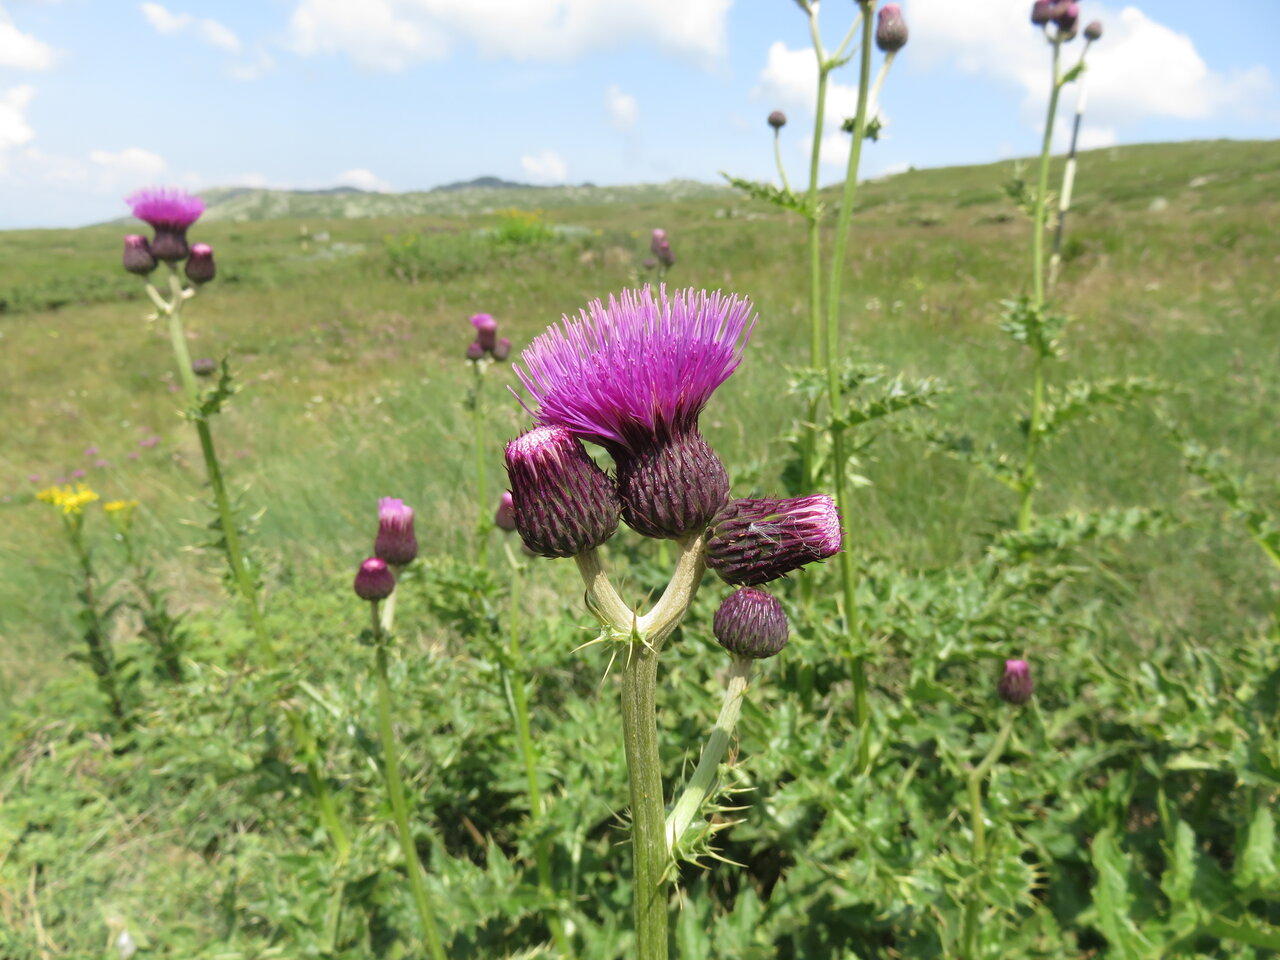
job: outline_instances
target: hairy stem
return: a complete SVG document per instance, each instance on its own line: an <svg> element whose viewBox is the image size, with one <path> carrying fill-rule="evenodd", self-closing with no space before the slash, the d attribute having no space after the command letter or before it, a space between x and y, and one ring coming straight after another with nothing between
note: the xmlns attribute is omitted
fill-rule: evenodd
<svg viewBox="0 0 1280 960"><path fill-rule="evenodd" d="M991 747L979 765L970 774L967 783L973 836L972 857L975 879L980 877L986 860L985 821L982 793L983 785L992 768L1002 755L1013 728L1017 710L1008 713ZM977 891L971 891L965 906L963 933L966 958L977 957L977 939L978 923L981 906Z"/></svg>

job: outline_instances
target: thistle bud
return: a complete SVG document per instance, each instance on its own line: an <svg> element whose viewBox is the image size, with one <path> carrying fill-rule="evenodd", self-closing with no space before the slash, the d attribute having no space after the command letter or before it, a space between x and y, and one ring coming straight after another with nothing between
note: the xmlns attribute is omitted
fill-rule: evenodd
<svg viewBox="0 0 1280 960"><path fill-rule="evenodd" d="M469 361L478 361L484 358L485 352L483 346L478 342L473 342L466 348L466 359Z"/></svg>
<svg viewBox="0 0 1280 960"><path fill-rule="evenodd" d="M615 483L589 456L579 440L565 427L545 426L528 431L507 444L505 458L510 483L517 530L531 551L545 557L572 557L598 546L610 538L617 529L621 508Z"/></svg>
<svg viewBox="0 0 1280 960"><path fill-rule="evenodd" d="M779 601L767 592L751 587L744 587L737 590L722 602L713 619L713 632L718 642L729 652L741 657L761 659L776 655L784 648L788 640L789 627L786 615Z"/></svg>
<svg viewBox="0 0 1280 960"><path fill-rule="evenodd" d="M197 376L204 377L211 377L218 371L218 365L217 361L211 358L198 358L192 361L192 370Z"/></svg>
<svg viewBox="0 0 1280 960"><path fill-rule="evenodd" d="M1101 22L1096 20L1088 24L1084 31L1085 38L1090 42L1095 42L1101 39L1103 32L1103 26Z"/></svg>
<svg viewBox="0 0 1280 960"><path fill-rule="evenodd" d="M125 270L140 276L147 276L157 267L157 260L153 254L146 238L140 235L128 235L124 237L123 265Z"/></svg>
<svg viewBox="0 0 1280 960"><path fill-rule="evenodd" d="M1074 2L1059 3L1056 8L1056 15L1054 21L1058 28L1060 36L1065 40L1070 40L1076 35L1079 16L1079 4Z"/></svg>
<svg viewBox="0 0 1280 960"><path fill-rule="evenodd" d="M495 527L505 532L513 532L517 529L513 499L511 491L504 491L501 496L494 517L494 523Z"/></svg>
<svg viewBox="0 0 1280 960"><path fill-rule="evenodd" d="M896 3L888 3L879 11L875 40L877 47L884 53L895 53L906 45L908 38L908 29L902 16L900 5Z"/></svg>
<svg viewBox="0 0 1280 960"><path fill-rule="evenodd" d="M170 263L176 263L189 257L191 252L185 230L162 225L156 227L154 236L150 244L151 250L156 259Z"/></svg>
<svg viewBox="0 0 1280 960"><path fill-rule="evenodd" d="M510 354L512 344L510 339L506 337L501 337L497 342L492 352L493 358L498 361L506 361Z"/></svg>
<svg viewBox="0 0 1280 960"><path fill-rule="evenodd" d="M185 265L185 272L188 279L196 284L202 284L213 280L216 274L216 267L211 246L203 243L198 243L191 246L190 256Z"/></svg>
<svg viewBox="0 0 1280 960"><path fill-rule="evenodd" d="M678 539L703 530L728 498L729 480L724 465L699 432L693 431L679 434L663 443L643 446L633 453L620 451L616 454L618 490L626 523L643 536L659 539Z"/></svg>
<svg viewBox="0 0 1280 960"><path fill-rule="evenodd" d="M1037 0L1032 4L1031 21L1034 25L1042 26L1050 22L1054 17L1057 4L1054 0Z"/></svg>
<svg viewBox="0 0 1280 960"><path fill-rule="evenodd" d="M379 527L375 542L375 556L393 566L401 567L411 563L418 555L418 546L414 530L414 511L401 500L394 498L381 498L378 503Z"/></svg>
<svg viewBox="0 0 1280 960"><path fill-rule="evenodd" d="M675 259L670 242L664 239L658 246L655 252L660 263L669 268L675 264Z"/></svg>
<svg viewBox="0 0 1280 960"><path fill-rule="evenodd" d="M477 342L484 352L492 352L496 345L496 334L498 327L496 320L490 314L477 314L471 317L471 322L477 333Z"/></svg>
<svg viewBox="0 0 1280 960"><path fill-rule="evenodd" d="M770 126L776 130L778 130L786 125L787 119L785 113L779 110L774 110L768 116L767 121Z"/></svg>
<svg viewBox="0 0 1280 960"><path fill-rule="evenodd" d="M712 518L707 535L707 566L727 582L736 585L757 585L774 580L809 563L828 558L840 550L842 543L841 520L834 501L824 494L806 497L785 499L739 499L730 501Z"/></svg>
<svg viewBox="0 0 1280 960"><path fill-rule="evenodd" d="M354 580L354 591L360 599L374 602L383 600L390 596L395 588L395 576L384 560L376 557L370 557L363 562Z"/></svg>
<svg viewBox="0 0 1280 960"><path fill-rule="evenodd" d="M1032 695L1034 687L1027 661L1018 659L1005 660L1005 671L998 683L997 690L999 697L1005 702L1016 705L1022 705L1028 702Z"/></svg>

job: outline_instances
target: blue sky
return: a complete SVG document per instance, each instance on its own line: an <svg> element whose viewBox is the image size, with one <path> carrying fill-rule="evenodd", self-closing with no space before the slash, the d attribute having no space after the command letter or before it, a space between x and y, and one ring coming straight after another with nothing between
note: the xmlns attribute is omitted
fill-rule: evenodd
<svg viewBox="0 0 1280 960"><path fill-rule="evenodd" d="M780 106L792 119L784 133L784 156L794 183L802 178L812 131L813 69L806 18L793 0L290 0L139 3L115 0L0 0L0 227L77 225L123 214L122 196L137 186L171 182L193 188L242 184L312 188L344 183L386 190L422 189L487 173L522 181L621 183L687 178L714 180L721 169L756 178L774 177L767 112ZM1256 0L1221 5L1183 0L1129 4L1083 0L1083 18L1103 20L1107 36L1090 52L1090 94L1085 145L1217 137L1280 138L1280 2ZM905 0L912 39L895 64L880 99L887 135L865 154L864 173L871 176L915 166L988 161L1036 151L1047 80L1048 48L1028 22L1029 0ZM839 42L857 9L852 0L822 0L821 19L828 47ZM847 139L830 128L824 134L823 180L837 180ZM854 98L855 77L849 67L834 76L834 120Z"/></svg>

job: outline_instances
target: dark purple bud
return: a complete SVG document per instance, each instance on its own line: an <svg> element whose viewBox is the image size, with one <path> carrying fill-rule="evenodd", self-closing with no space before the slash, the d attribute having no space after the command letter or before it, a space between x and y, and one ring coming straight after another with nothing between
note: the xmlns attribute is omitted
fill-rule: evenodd
<svg viewBox="0 0 1280 960"><path fill-rule="evenodd" d="M1076 34L1079 16L1079 4L1074 2L1058 3L1054 20L1058 28L1060 36L1065 40L1071 40Z"/></svg>
<svg viewBox="0 0 1280 960"><path fill-rule="evenodd" d="M390 596L396 587L395 576L385 561L376 557L370 557L363 562L355 578L354 591L359 598L368 601L381 601Z"/></svg>
<svg viewBox="0 0 1280 960"><path fill-rule="evenodd" d="M725 466L696 429L675 436L660 443L639 448L633 453L621 450L615 453L618 486L625 522L640 534L656 539L680 539L703 530L728 498L729 482Z"/></svg>
<svg viewBox="0 0 1280 960"><path fill-rule="evenodd" d="M512 344L510 339L506 337L499 338L492 351L492 355L495 360L502 361L506 361L510 354Z"/></svg>
<svg viewBox="0 0 1280 960"><path fill-rule="evenodd" d="M670 242L664 239L658 246L656 252L658 260L666 267L669 268L675 264L675 259Z"/></svg>
<svg viewBox="0 0 1280 960"><path fill-rule="evenodd" d="M474 342L468 345L466 352L466 359L470 361L479 361L484 357L485 353L483 346L478 342Z"/></svg>
<svg viewBox="0 0 1280 960"><path fill-rule="evenodd" d="M787 120L785 113L779 110L774 110L769 114L767 119L770 126L776 130L780 129L786 124Z"/></svg>
<svg viewBox="0 0 1280 960"><path fill-rule="evenodd" d="M757 585L777 579L809 563L825 559L839 552L842 544L841 520L834 501L826 495L784 499L731 499L710 522L707 543L707 565L728 583L739 585Z"/></svg>
<svg viewBox="0 0 1280 960"><path fill-rule="evenodd" d="M192 370L197 376L204 377L211 377L218 371L218 365L217 361L211 358L198 358L192 361Z"/></svg>
<svg viewBox="0 0 1280 960"><path fill-rule="evenodd" d="M471 317L471 322L477 333L477 341L485 352L492 352L496 345L496 334L498 327L496 320L490 314L478 314Z"/></svg>
<svg viewBox="0 0 1280 960"><path fill-rule="evenodd" d="M125 270L140 276L148 275L157 267L157 261L146 238L140 235L129 235L124 237L123 264Z"/></svg>
<svg viewBox="0 0 1280 960"><path fill-rule="evenodd" d="M895 53L906 45L908 38L908 28L902 16L900 5L896 3L888 3L879 12L875 39L877 47L882 51L888 53Z"/></svg>
<svg viewBox="0 0 1280 960"><path fill-rule="evenodd" d="M150 244L153 255L159 260L169 263L175 263L185 259L191 254L184 228L161 226L156 228L155 234Z"/></svg>
<svg viewBox="0 0 1280 960"><path fill-rule="evenodd" d="M654 269L657 265L656 259L652 258L646 258L643 262L643 267L648 270Z"/></svg>
<svg viewBox="0 0 1280 960"><path fill-rule="evenodd" d="M494 526L505 532L513 532L517 529L513 499L511 491L505 491L501 496L494 517Z"/></svg>
<svg viewBox="0 0 1280 960"><path fill-rule="evenodd" d="M375 555L389 565L403 567L417 558L418 548L414 530L414 511L401 500L394 498L381 498L378 503L379 527L375 542Z"/></svg>
<svg viewBox="0 0 1280 960"><path fill-rule="evenodd" d="M1095 20L1087 25L1084 31L1084 36L1088 41L1093 42L1100 40L1103 34L1103 26L1101 22Z"/></svg>
<svg viewBox="0 0 1280 960"><path fill-rule="evenodd" d="M198 242L191 247L190 256L185 265L185 271L187 278L196 284L202 284L213 280L216 274L216 269L211 245Z"/></svg>
<svg viewBox="0 0 1280 960"><path fill-rule="evenodd" d="M1057 4L1054 0L1037 0L1032 6L1031 21L1034 25L1042 26L1050 22L1055 15Z"/></svg>
<svg viewBox="0 0 1280 960"><path fill-rule="evenodd" d="M563 426L543 426L529 431L506 444L505 459L510 483L517 530L525 544L536 554L546 557L574 557L607 541L617 529L621 508L615 483L589 456L579 440Z"/></svg>
<svg viewBox="0 0 1280 960"><path fill-rule="evenodd" d="M767 592L753 587L744 587L737 590L722 602L713 619L713 633L720 644L731 653L741 657L761 659L776 655L784 648L788 640L789 627L786 615L779 601Z"/></svg>
<svg viewBox="0 0 1280 960"><path fill-rule="evenodd" d="M1032 695L1034 687L1033 682L1027 661L1018 659L1005 660L1005 671L998 683L997 690L999 697L1006 702L1015 705L1022 705L1028 702Z"/></svg>

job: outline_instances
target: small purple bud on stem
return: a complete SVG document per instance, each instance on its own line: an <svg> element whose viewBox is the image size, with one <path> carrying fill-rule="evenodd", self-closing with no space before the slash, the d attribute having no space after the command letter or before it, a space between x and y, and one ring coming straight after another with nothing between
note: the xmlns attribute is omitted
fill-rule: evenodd
<svg viewBox="0 0 1280 960"><path fill-rule="evenodd" d="M188 279L196 284L206 283L214 279L216 275L216 267L211 246L203 243L198 243L191 246L190 255L185 265L185 273Z"/></svg>
<svg viewBox="0 0 1280 960"><path fill-rule="evenodd" d="M552 425L532 429L507 444L505 454L517 530L531 551L546 558L574 557L607 541L617 529L621 508L615 483L588 455L581 442L565 427Z"/></svg>
<svg viewBox="0 0 1280 960"><path fill-rule="evenodd" d="M414 511L401 500L389 497L378 500L379 527L375 542L375 556L393 566L402 567L412 562L418 556L418 546L414 531Z"/></svg>
<svg viewBox="0 0 1280 960"><path fill-rule="evenodd" d="M675 265L675 257L669 241L664 239L658 245L656 252L657 258L667 269Z"/></svg>
<svg viewBox="0 0 1280 960"><path fill-rule="evenodd" d="M511 491L504 491L501 496L495 512L494 521L495 527L505 532L514 532L517 528L513 498Z"/></svg>
<svg viewBox="0 0 1280 960"><path fill-rule="evenodd" d="M511 350L512 344L510 339L506 337L499 338L492 352L493 358L498 361L506 361L509 357Z"/></svg>
<svg viewBox="0 0 1280 960"><path fill-rule="evenodd" d="M1034 25L1042 26L1050 22L1054 17L1057 4L1054 0L1037 0L1032 4L1031 21Z"/></svg>
<svg viewBox="0 0 1280 960"><path fill-rule="evenodd" d="M1100 40L1103 34L1103 26L1101 22L1096 20L1088 24L1084 32L1084 36L1088 41L1093 42Z"/></svg>
<svg viewBox="0 0 1280 960"><path fill-rule="evenodd" d="M779 601L767 592L753 587L743 587L725 599L715 613L713 620L713 632L718 642L728 651L738 656L754 659L761 659L777 655L788 642L789 628L787 617Z"/></svg>
<svg viewBox="0 0 1280 960"><path fill-rule="evenodd" d="M786 124L787 118L784 112L780 110L774 110L768 116L767 121L769 125L777 131Z"/></svg>
<svg viewBox="0 0 1280 960"><path fill-rule="evenodd" d="M1004 672L997 686L998 695L1003 701L1015 705L1022 705L1028 702L1033 694L1034 686L1027 661L1018 659L1005 660Z"/></svg>
<svg viewBox="0 0 1280 960"><path fill-rule="evenodd" d="M895 3L888 3L879 11L875 40L877 47L884 53L895 53L906 45L908 38L908 28L902 16L900 4Z"/></svg>
<svg viewBox="0 0 1280 960"><path fill-rule="evenodd" d="M1056 7L1054 21L1058 28L1059 34L1064 41L1068 41L1074 38L1077 31L1079 15L1079 4L1074 2L1058 3Z"/></svg>
<svg viewBox="0 0 1280 960"><path fill-rule="evenodd" d="M370 557L363 562L354 580L354 591L360 599L373 602L384 600L392 594L395 588L395 577L385 560L375 557Z"/></svg>
<svg viewBox="0 0 1280 960"><path fill-rule="evenodd" d="M197 376L204 377L209 377L215 374L218 369L218 365L217 361L211 358L198 358L192 361L192 370Z"/></svg>
<svg viewBox="0 0 1280 960"><path fill-rule="evenodd" d="M496 345L496 334L498 327L496 320L490 314L477 314L471 317L471 322L477 333L477 342L485 352L492 352Z"/></svg>
<svg viewBox="0 0 1280 960"><path fill-rule="evenodd" d="M757 585L777 579L809 563L825 559L839 552L842 544L841 520L834 501L828 495L815 495L807 497L784 499L732 499L712 518L707 535L707 566L727 582L736 585Z"/></svg>
<svg viewBox="0 0 1280 960"><path fill-rule="evenodd" d="M484 358L485 351L482 345L478 342L473 342L467 346L466 355L467 361L478 361Z"/></svg>
<svg viewBox="0 0 1280 960"><path fill-rule="evenodd" d="M140 276L147 276L157 267L157 261L146 238L140 235L128 235L124 237L123 265L125 270Z"/></svg>
<svg viewBox="0 0 1280 960"><path fill-rule="evenodd" d="M675 436L666 442L641 448L633 453L624 451L615 452L618 490L622 502L623 516L627 524L643 536L660 539L680 539L705 528L728 498L730 484L723 462L696 429Z"/></svg>

